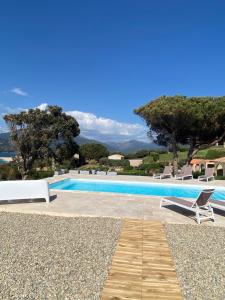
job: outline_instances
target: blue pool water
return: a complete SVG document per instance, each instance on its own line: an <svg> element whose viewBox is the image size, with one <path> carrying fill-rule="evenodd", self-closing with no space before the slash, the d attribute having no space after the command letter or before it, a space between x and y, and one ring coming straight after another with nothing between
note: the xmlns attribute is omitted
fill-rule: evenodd
<svg viewBox="0 0 225 300"><path fill-rule="evenodd" d="M95 180L70 179L66 179L52 184L50 186L51 189L63 190L78 191L101 192L121 193L125 194L163 196L170 196L190 198L196 198L199 194L203 188L203 187L191 185L182 185L162 183L149 183L127 182ZM213 199L220 200L225 200L225 188L219 187L214 191Z"/></svg>

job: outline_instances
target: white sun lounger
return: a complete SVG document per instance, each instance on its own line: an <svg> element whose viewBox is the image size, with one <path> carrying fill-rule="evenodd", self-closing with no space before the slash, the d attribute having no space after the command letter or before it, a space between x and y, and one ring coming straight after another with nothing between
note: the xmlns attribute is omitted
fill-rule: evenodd
<svg viewBox="0 0 225 300"><path fill-rule="evenodd" d="M106 175L106 171L98 171L97 170L96 175Z"/></svg>
<svg viewBox="0 0 225 300"><path fill-rule="evenodd" d="M86 170L81 170L80 169L79 174L84 175L89 175L90 173L90 171Z"/></svg>
<svg viewBox="0 0 225 300"><path fill-rule="evenodd" d="M170 166L165 166L164 171L163 169L163 173L155 174L153 175L153 179L157 179L170 178L172 177L172 167Z"/></svg>
<svg viewBox="0 0 225 300"><path fill-rule="evenodd" d="M180 198L174 197L165 197L161 198L160 204L160 208L162 208L163 204L172 204L190 211L194 212L196 216L197 223L200 224L202 220L212 219L214 222L214 214L210 198L212 195L214 191L214 189L205 189L199 194L198 198L194 201L192 201Z"/></svg>
<svg viewBox="0 0 225 300"><path fill-rule="evenodd" d="M212 180L214 180L214 168L207 168L205 171L205 175L202 175L198 177L198 181L202 181L206 180L207 182L211 179Z"/></svg>
<svg viewBox="0 0 225 300"><path fill-rule="evenodd" d="M189 179L193 179L192 171L192 167L190 166L184 166L181 171L181 173L176 175L175 178L176 179L182 179L180 180Z"/></svg>
<svg viewBox="0 0 225 300"><path fill-rule="evenodd" d="M1 181L0 184L0 201L13 200L18 200L37 199L45 199L48 204L50 200L49 191L49 190L47 181L43 180L19 180L15 181Z"/></svg>
<svg viewBox="0 0 225 300"><path fill-rule="evenodd" d="M111 171L107 172L107 175L110 176L116 176L117 174L118 173L114 171Z"/></svg>

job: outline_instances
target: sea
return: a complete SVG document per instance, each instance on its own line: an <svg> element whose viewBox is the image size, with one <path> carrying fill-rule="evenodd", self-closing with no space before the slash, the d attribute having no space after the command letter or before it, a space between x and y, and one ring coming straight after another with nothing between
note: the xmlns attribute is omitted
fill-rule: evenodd
<svg viewBox="0 0 225 300"><path fill-rule="evenodd" d="M10 157L15 156L15 152L0 152L0 161L0 165L7 163L4 159L1 159L1 158L6 157Z"/></svg>

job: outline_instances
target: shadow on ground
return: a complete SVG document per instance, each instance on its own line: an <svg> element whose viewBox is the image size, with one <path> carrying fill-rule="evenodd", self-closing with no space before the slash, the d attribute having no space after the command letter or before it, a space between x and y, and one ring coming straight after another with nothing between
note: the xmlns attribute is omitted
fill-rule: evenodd
<svg viewBox="0 0 225 300"><path fill-rule="evenodd" d="M19 199L17 200L2 200L0 201L0 205L9 204L18 204L31 203L35 203L46 202L46 200L44 199ZM53 195L51 196L50 197L50 202L54 201L55 199L56 201L57 195Z"/></svg>

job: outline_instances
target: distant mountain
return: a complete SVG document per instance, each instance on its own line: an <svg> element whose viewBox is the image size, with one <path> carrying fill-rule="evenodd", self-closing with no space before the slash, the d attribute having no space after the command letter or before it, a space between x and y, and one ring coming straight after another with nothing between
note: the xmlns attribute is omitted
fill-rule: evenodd
<svg viewBox="0 0 225 300"><path fill-rule="evenodd" d="M131 153L136 152L140 150L160 149L164 149L153 142L150 142L148 143L136 140L129 140L131 141L119 142L113 142L107 143L108 147L108 150L112 152L114 151L118 151L126 153Z"/></svg>
<svg viewBox="0 0 225 300"><path fill-rule="evenodd" d="M105 144L96 140L87 138L79 135L79 137L78 135L75 139L76 143L80 145L94 143L98 143Z"/></svg>
<svg viewBox="0 0 225 300"><path fill-rule="evenodd" d="M141 141L133 140L122 142L108 142L106 143L98 141L93 139L89 139L82 136L75 137L75 141L80 145L81 145L89 143L99 143L105 145L110 152L119 152L130 153L135 152L141 150L158 149L162 149L162 147L161 147L156 144L152 142L146 143ZM10 141L10 137L9 133L0 133L0 151L13 151L13 149Z"/></svg>
<svg viewBox="0 0 225 300"><path fill-rule="evenodd" d="M10 135L7 131L6 133L0 133L0 151L4 152L13 151L13 149L10 139Z"/></svg>
<svg viewBox="0 0 225 300"><path fill-rule="evenodd" d="M135 152L140 150L159 149L163 149L163 147L159 146L156 144L152 142L150 142L148 143L136 140L132 140L123 142L106 142L104 143L93 139L89 139L82 136L77 136L79 137L75 138L76 142L80 145L91 143L99 143L105 145L110 152L119 152L130 153Z"/></svg>

